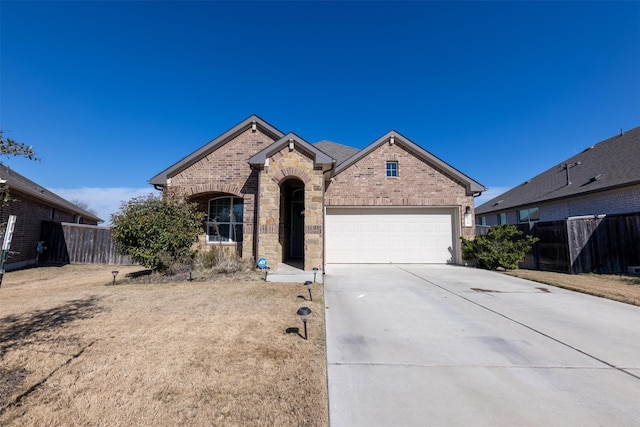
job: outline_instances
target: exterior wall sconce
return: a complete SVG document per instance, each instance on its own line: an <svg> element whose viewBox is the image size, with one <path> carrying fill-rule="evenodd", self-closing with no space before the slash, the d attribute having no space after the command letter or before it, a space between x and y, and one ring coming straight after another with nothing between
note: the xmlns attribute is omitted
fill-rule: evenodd
<svg viewBox="0 0 640 427"><path fill-rule="evenodd" d="M252 132L256 132L257 130L257 124L254 120L251 124L251 128Z"/></svg>
<svg viewBox="0 0 640 427"><path fill-rule="evenodd" d="M472 227L472 220L471 207L469 206L465 207L464 222L465 227Z"/></svg>
<svg viewBox="0 0 640 427"><path fill-rule="evenodd" d="M307 290L308 290L310 301L313 301L312 296L311 288L313 283L314 282L309 281L305 281L304 285Z"/></svg>
<svg viewBox="0 0 640 427"><path fill-rule="evenodd" d="M395 136L393 135L392 134L389 140L389 144L391 145L394 145L395 141Z"/></svg>
<svg viewBox="0 0 640 427"><path fill-rule="evenodd" d="M308 339L307 330L307 321L311 315L311 311L310 308L306 307L302 307L298 309L296 314L300 317L303 322L304 326L304 339L306 340Z"/></svg>
<svg viewBox="0 0 640 427"><path fill-rule="evenodd" d="M293 139L289 139L289 151L293 151L294 147L294 143Z"/></svg>

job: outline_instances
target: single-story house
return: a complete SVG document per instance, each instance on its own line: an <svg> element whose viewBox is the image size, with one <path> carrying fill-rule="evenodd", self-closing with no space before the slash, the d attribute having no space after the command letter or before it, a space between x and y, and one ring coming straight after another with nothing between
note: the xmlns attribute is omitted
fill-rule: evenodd
<svg viewBox="0 0 640 427"><path fill-rule="evenodd" d="M479 225L514 224L553 221L577 217L636 213L640 212L640 126L592 145L570 158L483 204L476 209L476 220Z"/></svg>
<svg viewBox="0 0 640 427"><path fill-rule="evenodd" d="M81 208L39 185L4 165L0 165L0 185L9 191L10 201L0 208L0 221L5 225L10 215L16 215L16 220L9 253L5 269L12 270L36 264L39 256L38 248L44 250L41 240L41 231L43 222L51 222L60 223L64 222L80 224L95 225L103 220L95 215Z"/></svg>
<svg viewBox="0 0 640 427"><path fill-rule="evenodd" d="M197 203L208 215L201 238L202 244L229 246L245 259L265 258L272 269L282 262L299 263L305 270L322 269L328 263L461 263L460 236L473 237L475 230L473 218L474 198L486 188L396 131L389 131L361 150L328 141L310 143L294 133L284 133L257 116L253 115L150 179L149 183L166 193L180 194Z"/></svg>

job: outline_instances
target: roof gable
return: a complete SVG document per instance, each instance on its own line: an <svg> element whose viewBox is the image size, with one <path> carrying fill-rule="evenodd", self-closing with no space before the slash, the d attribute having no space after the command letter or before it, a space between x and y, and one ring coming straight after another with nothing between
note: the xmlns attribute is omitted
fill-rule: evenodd
<svg viewBox="0 0 640 427"><path fill-rule="evenodd" d="M305 152L313 157L314 161L314 166L328 166L334 164L334 159L325 153L295 134L295 133L289 133L254 155L248 161L249 164L258 167L262 167L267 159L293 142L294 147Z"/></svg>
<svg viewBox="0 0 640 427"><path fill-rule="evenodd" d="M235 137L253 127L277 140L285 136L282 132L254 114L249 117L203 146L147 181L151 184L156 185L165 185L168 179L185 169L209 154L213 152Z"/></svg>
<svg viewBox="0 0 640 427"><path fill-rule="evenodd" d="M482 214L510 209L593 193L627 186L640 184L640 126L591 146L577 154L516 187L488 201L476 209L476 214Z"/></svg>
<svg viewBox="0 0 640 427"><path fill-rule="evenodd" d="M410 140L397 132L392 130L373 142L363 149L355 153L336 167L335 175L337 175L368 155L385 143L394 144L400 144L416 157L423 160L460 181L466 186L467 193L471 194L486 191L485 187L472 179Z"/></svg>

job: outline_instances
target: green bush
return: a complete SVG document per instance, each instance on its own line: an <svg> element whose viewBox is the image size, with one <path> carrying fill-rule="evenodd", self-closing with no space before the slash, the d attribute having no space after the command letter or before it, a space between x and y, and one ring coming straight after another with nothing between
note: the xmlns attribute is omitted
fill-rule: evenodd
<svg viewBox="0 0 640 427"><path fill-rule="evenodd" d="M470 261L476 262L478 266L493 270L500 268L507 270L512 269L517 269L519 264L532 247L539 239L529 235L521 237L523 233L517 229L514 225L507 224L492 226L486 234L482 234L478 235L472 240L461 238L463 259Z"/></svg>
<svg viewBox="0 0 640 427"><path fill-rule="evenodd" d="M132 260L156 271L164 271L177 261L180 265L191 256L191 248L197 240L197 236L202 233L202 222L206 214L198 211L196 203L189 203L182 199L168 197L164 199L151 195L131 199L129 202L124 202L117 213L111 215L113 238L117 245L119 252L129 256Z"/></svg>

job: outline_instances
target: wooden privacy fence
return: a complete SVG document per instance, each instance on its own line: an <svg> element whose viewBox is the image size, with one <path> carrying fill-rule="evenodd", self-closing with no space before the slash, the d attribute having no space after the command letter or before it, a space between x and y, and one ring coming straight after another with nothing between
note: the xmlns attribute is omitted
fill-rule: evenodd
<svg viewBox="0 0 640 427"><path fill-rule="evenodd" d="M580 217L557 221L519 224L517 229L540 239L520 266L525 268L576 274L593 272L602 273L627 273L630 266L640 266L640 213L634 214ZM478 233L487 232L479 228Z"/></svg>
<svg viewBox="0 0 640 427"><path fill-rule="evenodd" d="M39 264L66 264L70 263L85 264L98 264L129 265L133 264L129 257L116 253L116 246L111 234L111 228L69 223L59 223L47 221L43 221L41 227L41 240L46 248L39 258Z"/></svg>

